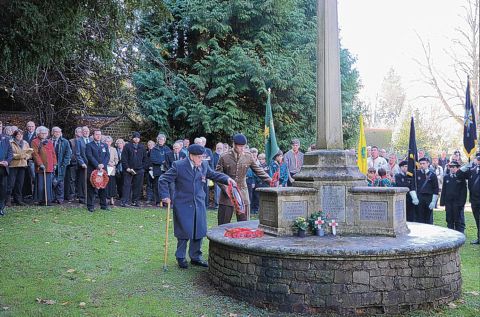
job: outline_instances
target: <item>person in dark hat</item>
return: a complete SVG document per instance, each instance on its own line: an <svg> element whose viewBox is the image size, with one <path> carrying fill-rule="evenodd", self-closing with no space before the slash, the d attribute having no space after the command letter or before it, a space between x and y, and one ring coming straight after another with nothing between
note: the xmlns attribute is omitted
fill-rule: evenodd
<svg viewBox="0 0 480 317"><path fill-rule="evenodd" d="M140 141L140 133L136 132L132 132L132 142L125 145L122 155L121 161L123 172L123 184L121 204L122 207L126 207L130 200L130 194L132 205L138 207L143 187L144 173L145 168L147 168L147 153L144 145L139 143Z"/></svg>
<svg viewBox="0 0 480 317"><path fill-rule="evenodd" d="M246 175L249 168L263 181L270 183L271 179L269 175L259 166L258 166L251 153L245 149L247 142L245 135L238 133L233 136L233 147L221 156L216 167L216 171L225 173L230 177L235 180L241 193L242 198L245 204L245 213L236 215L237 221L244 221L249 220L250 214L250 203L248 193L248 189L246 181ZM230 223L234 210L233 204L227 194L225 186L221 186L222 190L220 195L218 213L218 225Z"/></svg>
<svg viewBox="0 0 480 317"><path fill-rule="evenodd" d="M468 180L469 198L471 205L473 215L476 223L477 233L477 239L472 241L471 244L480 244L480 151L476 156L472 163L465 164L465 165L458 169L456 174L458 178Z"/></svg>
<svg viewBox="0 0 480 317"><path fill-rule="evenodd" d="M454 230L464 233L465 226L464 211L464 206L466 202L467 192L467 186L465 178L457 177L456 174L460 166L459 162L453 161L449 163L450 174L445 175L442 188L440 202L440 206L445 206L447 227Z"/></svg>
<svg viewBox="0 0 480 317"><path fill-rule="evenodd" d="M399 163L400 171L399 173L395 174L395 187L406 187L410 190L406 195L406 220L410 222L416 221L415 220L416 209L419 202L415 189L412 178L406 175L408 168L408 162L405 160Z"/></svg>
<svg viewBox="0 0 480 317"><path fill-rule="evenodd" d="M415 220L417 222L428 224L433 224L433 210L435 206L438 199L439 190L438 181L436 174L429 169L430 162L428 158L424 157L419 159L420 169L416 172L417 182L417 192L419 203Z"/></svg>
<svg viewBox="0 0 480 317"><path fill-rule="evenodd" d="M185 269L189 267L186 258L187 241L190 241L189 246L189 255L192 265L206 267L209 265L203 260L201 249L202 239L206 236L207 228L207 215L205 201L205 192L203 188L204 183L209 179L226 185L230 183L236 185L235 181L223 173L219 173L212 170L207 162L202 159L205 152L205 148L198 144L193 144L188 147L188 159L174 161L171 168L159 177L158 190L163 202L170 203L170 188L169 184L174 183L176 190L173 202L173 210L174 234L177 239L177 244L176 257L179 267Z"/></svg>

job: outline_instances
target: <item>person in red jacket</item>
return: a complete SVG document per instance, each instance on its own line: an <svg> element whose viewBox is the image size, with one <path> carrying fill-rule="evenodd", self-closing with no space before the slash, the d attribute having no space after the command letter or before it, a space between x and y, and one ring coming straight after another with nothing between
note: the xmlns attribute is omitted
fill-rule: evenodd
<svg viewBox="0 0 480 317"><path fill-rule="evenodd" d="M54 172L57 164L57 160L54 147L53 142L47 139L49 129L43 126L39 126L36 130L37 137L32 141L31 147L33 148L33 152L32 156L35 164L36 181L35 182L35 193L34 200L40 204L38 205L50 205L53 199L52 184ZM44 200L47 195L47 201Z"/></svg>

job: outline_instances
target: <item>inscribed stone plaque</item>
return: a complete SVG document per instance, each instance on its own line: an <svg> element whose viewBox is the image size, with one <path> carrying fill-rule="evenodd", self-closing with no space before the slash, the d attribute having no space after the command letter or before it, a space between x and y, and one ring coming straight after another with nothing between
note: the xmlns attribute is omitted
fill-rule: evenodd
<svg viewBox="0 0 480 317"><path fill-rule="evenodd" d="M388 218L388 203L379 201L360 201L360 221L375 221L386 222Z"/></svg>
<svg viewBox="0 0 480 317"><path fill-rule="evenodd" d="M262 220L273 221L277 218L278 212L276 209L276 203L273 201L265 201L265 199L262 203L262 208L260 212Z"/></svg>
<svg viewBox="0 0 480 317"><path fill-rule="evenodd" d="M283 212L283 217L285 220L289 220L293 221L296 218L300 216L301 217L306 217L307 215L307 201L285 201L282 206Z"/></svg>
<svg viewBox="0 0 480 317"><path fill-rule="evenodd" d="M405 214L404 207L405 204L403 200L396 200L395 203L395 211L394 216L395 220L401 221L404 217L404 212Z"/></svg>
<svg viewBox="0 0 480 317"><path fill-rule="evenodd" d="M322 210L325 212L330 214L330 218L335 219L339 222L345 222L345 186L330 186L324 185L322 188Z"/></svg>

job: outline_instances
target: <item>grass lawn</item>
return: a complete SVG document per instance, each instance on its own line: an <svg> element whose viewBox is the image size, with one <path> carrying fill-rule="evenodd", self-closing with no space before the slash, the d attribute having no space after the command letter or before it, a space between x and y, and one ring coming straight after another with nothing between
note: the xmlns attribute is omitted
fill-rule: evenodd
<svg viewBox="0 0 480 317"><path fill-rule="evenodd" d="M209 285L206 269L194 267L184 270L177 269L174 255L176 240L170 234L168 271L163 272L163 251L166 209L126 209L116 208L111 212L97 212L88 215L87 209L65 206L59 207L47 207L9 208L7 216L0 218L0 316L229 316L294 316L259 309L229 298L217 292ZM468 243L474 236L474 221L471 213L466 213L467 225L467 244L461 250L463 281L463 297L452 305L434 311L413 313L408 316L480 316L480 245L473 246ZM435 224L445 226L445 213L438 210L435 214ZM208 214L210 226L216 225L216 213L212 211ZM204 241L204 257L208 258L208 241Z"/></svg>

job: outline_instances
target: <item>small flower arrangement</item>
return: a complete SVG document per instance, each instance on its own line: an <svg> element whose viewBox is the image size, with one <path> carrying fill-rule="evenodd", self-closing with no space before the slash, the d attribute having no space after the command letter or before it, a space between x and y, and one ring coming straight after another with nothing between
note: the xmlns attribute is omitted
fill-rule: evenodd
<svg viewBox="0 0 480 317"><path fill-rule="evenodd" d="M304 217L297 217L294 221L293 226L294 230L301 230L306 231L309 225L307 221Z"/></svg>
<svg viewBox="0 0 480 317"><path fill-rule="evenodd" d="M312 233L317 235L322 236L325 234L325 229L329 227L332 221L336 223L334 219L331 219L331 214L327 212L323 211L320 210L320 211L312 213L308 219L309 227ZM337 225L334 225L332 229L332 234L334 230L335 232L335 226Z"/></svg>

